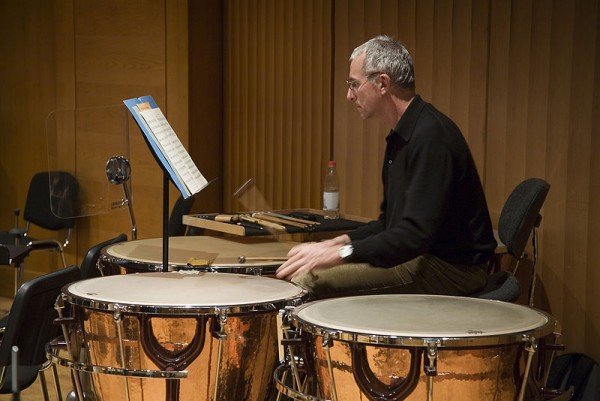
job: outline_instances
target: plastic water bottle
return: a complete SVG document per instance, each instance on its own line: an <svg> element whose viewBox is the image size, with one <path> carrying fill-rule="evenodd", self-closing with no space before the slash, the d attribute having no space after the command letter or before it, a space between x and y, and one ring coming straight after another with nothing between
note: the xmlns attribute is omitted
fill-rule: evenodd
<svg viewBox="0 0 600 401"><path fill-rule="evenodd" d="M327 219L335 219L339 218L339 183L336 168L336 161L328 161L328 169L324 179L323 202L323 207L324 217Z"/></svg>

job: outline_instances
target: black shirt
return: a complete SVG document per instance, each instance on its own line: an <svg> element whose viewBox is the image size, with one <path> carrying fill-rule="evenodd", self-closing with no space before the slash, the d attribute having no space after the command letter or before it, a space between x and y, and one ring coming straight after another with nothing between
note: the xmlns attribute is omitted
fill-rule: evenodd
<svg viewBox="0 0 600 401"><path fill-rule="evenodd" d="M387 144L382 174L384 190L384 197L379 218L349 234L354 250L350 262L365 262L375 266L392 267L403 263L423 254L433 255L453 264L468 265L482 264L491 259L497 244L494 238L489 214L483 190L474 161L464 138L458 127L446 116L416 95L395 127L386 138Z"/></svg>

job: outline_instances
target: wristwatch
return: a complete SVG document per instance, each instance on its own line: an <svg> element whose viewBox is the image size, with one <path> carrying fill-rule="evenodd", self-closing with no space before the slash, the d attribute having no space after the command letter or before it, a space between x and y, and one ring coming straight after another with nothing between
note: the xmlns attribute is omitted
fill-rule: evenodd
<svg viewBox="0 0 600 401"><path fill-rule="evenodd" d="M352 244L342 245L338 250L338 253L341 258L347 262L352 255L353 253L353 248Z"/></svg>

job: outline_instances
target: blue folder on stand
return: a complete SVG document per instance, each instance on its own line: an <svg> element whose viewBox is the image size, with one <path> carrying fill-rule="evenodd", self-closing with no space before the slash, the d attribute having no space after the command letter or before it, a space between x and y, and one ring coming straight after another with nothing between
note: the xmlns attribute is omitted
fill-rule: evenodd
<svg viewBox="0 0 600 401"><path fill-rule="evenodd" d="M202 176L166 120L152 96L143 96L143 97L128 99L123 101L141 130L145 140L158 163L168 175L170 179L180 192L184 198L188 198L203 189L207 184L206 179ZM153 130L144 116L145 110L150 110L156 112L162 124L160 133ZM169 135L167 145L161 143L160 137L164 139L165 135ZM179 146L175 146L176 152L173 152L171 143L175 143ZM161 129L168 126L163 132Z"/></svg>

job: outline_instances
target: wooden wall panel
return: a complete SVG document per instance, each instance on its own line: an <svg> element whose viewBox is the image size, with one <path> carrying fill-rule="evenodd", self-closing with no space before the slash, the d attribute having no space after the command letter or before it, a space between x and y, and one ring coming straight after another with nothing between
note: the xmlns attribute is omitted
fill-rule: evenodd
<svg viewBox="0 0 600 401"><path fill-rule="evenodd" d="M226 2L225 116L224 159L224 210L302 207L321 207L321 178L330 155L331 121L330 101L331 95L331 26L332 2L315 1L279 1L269 0L237 1ZM233 192L249 178L255 179L255 186L241 199L232 199Z"/></svg>
<svg viewBox="0 0 600 401"><path fill-rule="evenodd" d="M128 2L110 1L104 2L76 1L74 10L75 30L76 94L78 108L93 105L120 104L123 99L149 94L154 97L183 143L188 144L188 77L187 2L179 0L161 0ZM151 155L141 134L132 119L128 117L130 162L132 166L132 196L139 238L158 237L162 232L162 204L155 201L162 198L162 172ZM124 232L131 236L128 211L122 209L106 214L79 220L79 254L83 256L91 245ZM171 184L170 189L171 206L179 194Z"/></svg>
<svg viewBox="0 0 600 401"><path fill-rule="evenodd" d="M481 175L485 164L485 107L488 21L489 7L484 2L460 1L366 1L338 0L335 7L335 25L334 116L334 158L338 160L341 183L341 199L342 210L347 213L376 217L382 196L380 173L385 145L385 137L391 128L382 126L377 121L363 121L345 97L347 89L344 82L349 66L348 58L355 47L378 34L386 34L403 41L413 56L417 89L424 99L451 116L461 128L471 147Z"/></svg>
<svg viewBox="0 0 600 401"><path fill-rule="evenodd" d="M542 239L545 244L552 244L552 246L545 246L540 273L543 278L544 287L549 301L547 309L563 322L565 316L564 289L565 281L571 274L565 275L565 252L568 240L566 233L566 221L567 217L566 204L566 199L568 195L567 180L567 174L569 151L569 130L570 108L564 105L570 91L572 67L572 45L574 3L555 2L552 9L550 40L552 52L552 58L549 70L550 77L563 76L560 80L551 79L548 83L548 122L546 152L549 163L545 167L544 178L551 183L552 187L543 212L544 218L543 226L544 232ZM570 337L570 330L566 330L565 335L566 340Z"/></svg>
<svg viewBox="0 0 600 401"><path fill-rule="evenodd" d="M220 212L223 207L222 197L223 189L223 85L224 67L223 38L224 34L223 13L224 6L222 0L210 0L212 1L188 2L189 81L189 152L202 173L211 184L197 195L193 211L200 212Z"/></svg>
<svg viewBox="0 0 600 401"><path fill-rule="evenodd" d="M75 27L76 92L78 108L95 105L106 105L119 104L123 99L148 94L152 95L168 116L165 93L166 79L166 13L164 1L128 2L109 1L105 2L76 1L74 13ZM160 233L161 221L161 208L156 208L156 199L161 199L162 173L154 161L138 129L130 118L129 123L130 160L132 167L132 190L133 204L140 238L156 236ZM130 234L129 216L125 208L106 215L94 216L80 221L82 240L78 251L82 254L93 244L122 232Z"/></svg>
<svg viewBox="0 0 600 401"><path fill-rule="evenodd" d="M566 174L567 189L566 200L565 240L563 299L565 313L562 320L569 331L565 338L573 349L585 350L586 344L595 345L599 334L589 339L579 333L585 333L585 307L587 302L585 289L587 284L586 270L589 262L585 256L589 244L587 235L589 228L589 186L591 174L590 167L591 155L590 151L592 130L594 89L589 83L594 81L594 64L587 61L588 57L594 54L596 45L597 5L590 2L580 2L575 4L572 14L567 14L572 18L573 24L571 59L571 73L568 130L568 154ZM592 298L592 304L600 305ZM571 271L582 273L572 275Z"/></svg>
<svg viewBox="0 0 600 401"><path fill-rule="evenodd" d="M493 2L491 6L489 58L489 75L487 108L489 117L487 123L488 136L487 141L485 188L492 221L497 221L508 192L517 183L511 182L508 187L504 184L506 175L505 170L508 126L508 106L511 99L509 89L512 88L509 72L510 62L510 26L511 6L510 2L500 2Z"/></svg>
<svg viewBox="0 0 600 401"><path fill-rule="evenodd" d="M598 129L594 116L597 106L598 75L600 68L598 61L598 2L582 0L571 2L521 1L491 2L491 14L487 149L486 156L486 191L493 216L497 216L509 192L522 180L529 177L542 177L552 185L543 210L540 250L540 285L537 292L536 304L556 316L564 325L564 339L568 350L586 352L599 359L600 348L597 344L598 329L597 316L591 312L599 307L597 298L590 289L597 285L595 253L592 236L598 221L593 208L598 169L597 158L594 153L594 134Z"/></svg>
<svg viewBox="0 0 600 401"><path fill-rule="evenodd" d="M0 141L3 151L0 160L0 184L2 191L0 198L0 228L8 230L14 226L13 208L21 209L20 225L23 225L22 214L30 179L38 171L47 170L46 147L44 131L44 121L47 114L57 107L57 102L68 96L63 80L56 80L61 68L55 54L55 49L68 49L70 44L66 43L61 47L62 40L65 30L58 29L57 20L68 22L69 0L59 4L43 1L3 2L0 14L0 117L3 127L0 131ZM47 271L59 266L60 260L55 253L41 252L29 257L25 265L25 278L29 279L41 271ZM0 267L0 293L9 295L13 294L13 268ZM54 233L32 226L31 235L40 238L54 237ZM67 262L71 263L76 259L72 247L67 256Z"/></svg>
<svg viewBox="0 0 600 401"><path fill-rule="evenodd" d="M178 133L184 144L188 142L187 94L188 82L187 2L182 0L116 1L58 0L53 2L37 1L6 3L1 14L2 38L0 50L3 65L0 92L2 119L10 129L2 129L2 143L10 149L1 162L3 195L0 199L0 209L9 212L0 214L3 227L13 227L12 208L23 205L30 177L36 172L48 168L44 130L44 118L51 110L118 105L126 98L148 94L153 95ZM162 195L162 175L134 123L128 116L131 139L132 191L140 238L161 235L161 212L155 203ZM79 262L91 245L122 232L130 233L129 217L125 209L116 212L77 220L76 235L72 240L67 259L69 263ZM66 166L82 178L88 176L86 171L97 170L102 172L105 161L97 161L94 144L110 142L113 130L108 124L93 130L82 130L78 121L78 139L67 144L73 148L72 166ZM55 255L46 253L27 258L27 278L55 269L59 264ZM1 269L3 294L11 294L10 269ZM61 129L75 130L75 121L65 121ZM35 229L31 235L46 237L52 235ZM172 204L177 193L172 188Z"/></svg>
<svg viewBox="0 0 600 401"><path fill-rule="evenodd" d="M592 353L596 359L600 359L600 353L597 342L593 340L599 337L600 329L600 308L598 304L598 283L600 283L600 248L597 244L600 237L600 163L600 124L599 118L591 118L591 133L590 148L591 158L590 162L589 197L589 211L587 239L588 246L583 255L587 257L584 276L586 280L585 290L581 290L585 295L585 302L583 306L585 313L585 331L579 336L585 336L586 342L584 351ZM592 90L593 95L591 116L600 116L600 67L600 24L596 24L594 57L588 56L587 62L594 62L595 65ZM596 20L600 19L600 8L596 3ZM594 13L590 12L593 18Z"/></svg>

